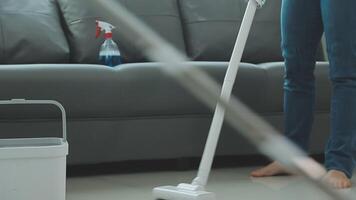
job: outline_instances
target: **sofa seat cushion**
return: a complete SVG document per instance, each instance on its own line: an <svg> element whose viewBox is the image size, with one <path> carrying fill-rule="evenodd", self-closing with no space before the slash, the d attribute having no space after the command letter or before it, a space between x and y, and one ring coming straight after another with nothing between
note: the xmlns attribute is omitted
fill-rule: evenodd
<svg viewBox="0 0 356 200"><path fill-rule="evenodd" d="M62 28L56 0L37 0L33 1L29 0L0 0L0 63L13 64L44 63L69 63L69 46Z"/></svg>
<svg viewBox="0 0 356 200"><path fill-rule="evenodd" d="M98 19L111 23L117 28L113 30L113 39L117 42L125 62L135 62L146 61L146 60L140 49L135 48L121 33L120 25L113 15L101 9L91 1L83 0L58 0L68 29L68 36L72 52L71 56L74 63L86 63L97 64L100 46L103 42L103 37L95 39L95 20ZM164 38L171 43L177 48L183 52L185 52L185 44L183 38L183 33L178 9L176 0L119 0L114 0L119 2Z"/></svg>
<svg viewBox="0 0 356 200"><path fill-rule="evenodd" d="M138 63L134 64L126 64L113 68L97 65L80 65L76 64L58 65L0 65L0 99L20 98L33 99L49 99L61 101L67 109L70 118L95 118L128 117L162 116L177 115L198 115L211 114L210 110L179 85L174 79L160 70L161 65L156 63ZM261 92L262 94L265 79L263 70L249 64L242 64L234 94L238 95L256 110L263 109ZM0 118L16 118L20 114L15 110L19 110L24 118L33 118L50 117L53 109L41 108L17 109L8 107L2 109ZM193 66L205 70L221 83L227 66L227 62L193 62ZM250 91L254 91L252 96Z"/></svg>
<svg viewBox="0 0 356 200"><path fill-rule="evenodd" d="M192 95L183 88L171 77L161 71L162 65L157 63L136 63L134 64L126 64L113 68L97 65L78 65L74 64L62 65L4 65L0 67L0 99L20 98L33 99L46 99L57 100L63 103L67 110L69 118L79 119L88 118L125 118L198 115L210 115L212 112ZM257 65L242 63L239 71L233 93L254 110L261 114L283 113L283 63L272 63ZM317 111L328 111L330 91L327 73L328 68L326 63L319 63L316 70L317 84ZM4 107L1 112L0 119L17 118L21 116L25 118L33 118L52 117L53 108L25 107L18 108ZM208 72L217 82L222 83L228 63L224 62L191 62L192 66Z"/></svg>

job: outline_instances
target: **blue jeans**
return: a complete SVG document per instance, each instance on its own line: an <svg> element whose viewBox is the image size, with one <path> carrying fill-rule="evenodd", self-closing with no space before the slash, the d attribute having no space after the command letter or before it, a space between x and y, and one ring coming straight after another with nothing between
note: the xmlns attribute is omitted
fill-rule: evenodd
<svg viewBox="0 0 356 200"><path fill-rule="evenodd" d="M323 32L325 32L330 63L330 78L332 83L331 124L331 134L325 152L325 165L328 170L334 169L343 171L349 177L351 177L356 163L356 11L356 0L283 0L282 7L282 49L286 66L285 70L284 87L285 134L298 145L305 150L308 150L308 143L313 121L315 102L315 82L314 73L317 48Z"/></svg>

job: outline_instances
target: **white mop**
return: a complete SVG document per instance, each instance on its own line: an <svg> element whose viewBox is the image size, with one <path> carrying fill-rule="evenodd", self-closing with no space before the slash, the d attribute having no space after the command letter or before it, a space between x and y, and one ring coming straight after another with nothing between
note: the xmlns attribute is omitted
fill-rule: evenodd
<svg viewBox="0 0 356 200"><path fill-rule="evenodd" d="M309 157L297 146L282 135L273 127L256 114L235 97L222 96L219 92L221 88L208 74L186 62L188 58L161 38L146 25L139 20L119 3L115 0L89 0L101 7L114 16L124 35L134 45L139 48L150 58L155 61L162 62L161 69L174 78L184 87L213 110L216 106L217 100L221 110L222 111L226 110L225 117L227 122L241 135L247 139L262 153L270 158L283 164L287 170L301 175L316 187L333 199L338 200L352 200L351 196L345 193L341 193L332 189L321 180L326 171L321 165ZM207 182L216 145L212 145L213 149L207 146L209 154L204 153L204 157L200 172L192 184L181 184L177 187L159 187L154 190L154 196L156 199L179 200L209 200L214 199L213 193L206 192L204 188ZM234 51L234 55L240 55L233 58L237 61L235 65L230 65L236 67L234 76L227 76L228 80L234 80L236 75L237 70L245 42L257 7L264 5L264 0L249 0L246 14L241 27L241 31L247 32L238 36L238 44ZM220 131L216 131L216 140L208 139L213 141L212 144L216 143ZM227 86L224 90L229 91ZM222 117L225 112L221 112Z"/></svg>
<svg viewBox="0 0 356 200"><path fill-rule="evenodd" d="M182 183L177 186L166 186L154 188L153 194L156 199L181 200L215 200L215 194L211 192L206 192L205 187L207 184L213 161L216 149L224 120L225 110L223 106L218 103L216 107L214 115L207 140L197 176L191 184ZM263 6L266 0L249 0L240 28L229 65L224 80L220 97L226 101L229 101L235 81L245 46L255 14L257 8Z"/></svg>

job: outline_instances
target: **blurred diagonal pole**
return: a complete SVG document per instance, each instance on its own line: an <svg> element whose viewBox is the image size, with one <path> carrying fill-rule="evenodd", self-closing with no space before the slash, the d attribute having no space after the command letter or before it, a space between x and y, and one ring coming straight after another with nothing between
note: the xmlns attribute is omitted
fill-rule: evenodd
<svg viewBox="0 0 356 200"><path fill-rule="evenodd" d="M321 180L325 173L325 169L319 164L310 158L294 144L280 134L271 126L237 99L233 97L228 101L220 97L220 86L204 72L192 66L187 62L188 58L162 39L143 23L130 13L116 1L110 0L88 0L103 8L115 17L124 36L132 42L132 44L142 50L150 59L163 63L162 69L176 79L183 86L213 110L217 102L226 110L226 119L232 127L249 140L264 154L274 160L278 161L291 171L298 173L302 175L316 186L327 194L333 199L340 200L352 199L344 194L330 188L324 183Z"/></svg>

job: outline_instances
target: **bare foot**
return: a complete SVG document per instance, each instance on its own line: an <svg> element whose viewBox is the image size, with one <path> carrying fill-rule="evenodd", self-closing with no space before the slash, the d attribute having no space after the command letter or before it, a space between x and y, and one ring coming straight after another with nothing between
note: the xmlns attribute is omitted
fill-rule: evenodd
<svg viewBox="0 0 356 200"><path fill-rule="evenodd" d="M251 174L252 177L265 177L272 176L285 175L290 174L289 172L284 169L282 165L277 162L272 162L272 163L260 169L253 171Z"/></svg>
<svg viewBox="0 0 356 200"><path fill-rule="evenodd" d="M336 170L330 170L325 176L323 179L324 181L332 187L336 188L337 189L341 189L350 188L352 185L351 180L346 176L344 172Z"/></svg>

